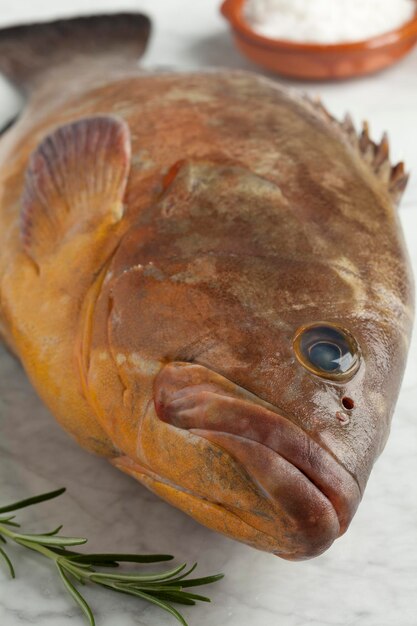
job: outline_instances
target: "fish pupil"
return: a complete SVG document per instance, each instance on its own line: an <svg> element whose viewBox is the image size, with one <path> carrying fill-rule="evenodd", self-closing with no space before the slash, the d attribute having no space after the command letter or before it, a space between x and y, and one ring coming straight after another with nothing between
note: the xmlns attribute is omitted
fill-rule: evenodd
<svg viewBox="0 0 417 626"><path fill-rule="evenodd" d="M331 372L339 369L341 364L342 352L339 346L333 343L323 341L319 341L311 346L309 350L309 357L312 364L321 370Z"/></svg>

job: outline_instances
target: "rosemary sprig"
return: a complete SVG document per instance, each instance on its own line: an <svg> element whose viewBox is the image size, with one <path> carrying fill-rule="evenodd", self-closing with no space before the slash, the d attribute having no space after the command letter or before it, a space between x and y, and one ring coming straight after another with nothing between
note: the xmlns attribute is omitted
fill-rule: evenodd
<svg viewBox="0 0 417 626"><path fill-rule="evenodd" d="M3 559L12 578L15 578L15 570L11 560L3 546L10 541L37 552L53 562L64 586L81 609L91 626L95 626L94 615L88 603L77 588L77 584L91 583L119 593L123 593L140 598L158 606L175 617L183 626L187 626L185 619L171 604L195 605L197 601L210 602L209 598L185 591L185 589L212 583L222 579L222 574L197 578L189 578L197 564L186 570L186 563L160 573L146 574L135 572L114 573L95 569L98 568L118 568L121 563L139 563L146 564L173 560L172 555L156 554L145 555L112 553L94 554L85 554L68 549L86 543L86 539L78 537L68 537L60 535L62 525L51 531L40 534L29 534L16 531L21 526L15 521L15 516L9 514L23 508L55 498L64 493L65 487L58 490L38 495L0 508L0 543L0 560Z"/></svg>

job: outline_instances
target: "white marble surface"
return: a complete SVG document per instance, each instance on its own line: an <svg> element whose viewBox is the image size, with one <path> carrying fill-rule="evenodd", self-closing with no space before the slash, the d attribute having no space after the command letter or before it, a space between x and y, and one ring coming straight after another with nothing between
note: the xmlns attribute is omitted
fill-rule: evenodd
<svg viewBox="0 0 417 626"><path fill-rule="evenodd" d="M21 516L38 529L64 521L67 533L90 536L92 550L172 551L182 560L199 560L201 572L225 571L226 579L208 591L215 603L183 611L192 624L200 626L309 626L416 626L417 618L417 346L414 342L389 442L370 479L366 494L348 533L323 556L305 563L290 563L253 550L206 530L97 458L79 449L60 429L37 398L16 361L0 348L0 502L65 485L69 493L56 502L47 504ZM339 115L349 108L356 121L369 118L376 136L388 128L395 158L404 158L413 174L400 212L417 272L417 49L404 62L380 75L348 83L312 85L298 83L295 87L321 94L331 111ZM217 0L183 0L140 0L123 3L123 7L144 8L155 20L154 36L145 65L168 64L183 68L216 65L251 68L233 49L226 26L217 13ZM0 625L76 626L85 623L57 579L42 559L12 549L18 578L10 582L4 568L0 568ZM162 625L175 622L155 609L127 598L86 590L86 595L96 610L98 626ZM117 7L117 1L64 0L59 4L49 1L0 0L0 25ZM0 123L18 107L19 99L5 83L0 82Z"/></svg>

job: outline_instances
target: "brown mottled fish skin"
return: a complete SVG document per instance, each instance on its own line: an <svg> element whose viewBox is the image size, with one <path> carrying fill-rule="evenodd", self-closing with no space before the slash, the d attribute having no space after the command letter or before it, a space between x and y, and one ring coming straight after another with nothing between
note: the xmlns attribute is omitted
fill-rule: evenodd
<svg viewBox="0 0 417 626"><path fill-rule="evenodd" d="M402 164L390 168L386 138L378 147L369 140L367 128L357 138L349 118L340 125L320 106L251 73L222 71L187 74L143 74L133 64L144 36L129 56L115 45L103 60L100 49L87 49L65 65L71 54L51 55L33 55L34 72L25 72L13 56L14 35L0 33L1 68L32 92L23 116L0 139L0 307L2 335L21 360L34 386L62 426L86 448L102 455L157 494L211 528L260 549L294 560L320 555L347 528L361 499L373 463L385 445L406 361L413 314L412 280L396 208L406 180ZM351 332L360 348L360 366L352 376L335 381L309 372L295 356L293 341L298 328L318 321L336 325ZM23 38L23 54L37 49L36 29L27 28ZM341 400L349 398L354 406L347 410Z"/></svg>

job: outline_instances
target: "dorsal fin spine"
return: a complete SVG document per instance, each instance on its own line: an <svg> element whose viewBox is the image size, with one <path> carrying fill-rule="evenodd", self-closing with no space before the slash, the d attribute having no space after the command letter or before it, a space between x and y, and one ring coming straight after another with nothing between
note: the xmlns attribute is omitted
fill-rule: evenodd
<svg viewBox="0 0 417 626"><path fill-rule="evenodd" d="M368 122L364 121L361 132L357 134L351 115L347 114L342 122L339 121L328 112L319 98L313 99L306 95L303 95L303 100L315 109L314 110L326 123L330 123L340 131L351 146L367 164L380 181L385 185L394 205L398 205L400 201L407 184L409 176L405 169L404 163L400 162L395 165L391 165L388 135L384 133L379 144L374 142L370 137Z"/></svg>

